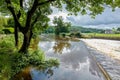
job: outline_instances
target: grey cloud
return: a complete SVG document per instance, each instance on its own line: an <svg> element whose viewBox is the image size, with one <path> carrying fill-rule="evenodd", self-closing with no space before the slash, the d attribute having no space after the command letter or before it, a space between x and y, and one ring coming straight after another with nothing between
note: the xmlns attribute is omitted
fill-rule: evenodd
<svg viewBox="0 0 120 80"><path fill-rule="evenodd" d="M82 16L84 15L74 16L68 16L67 19L73 23L75 25L81 25L86 26L89 25L87 26L91 25L95 26L103 24L103 25L116 24L120 24L120 9L116 9L116 11L115 12L111 12L113 11L109 8L106 8L104 12L100 15L97 15L95 19L92 19L90 16L86 15Z"/></svg>

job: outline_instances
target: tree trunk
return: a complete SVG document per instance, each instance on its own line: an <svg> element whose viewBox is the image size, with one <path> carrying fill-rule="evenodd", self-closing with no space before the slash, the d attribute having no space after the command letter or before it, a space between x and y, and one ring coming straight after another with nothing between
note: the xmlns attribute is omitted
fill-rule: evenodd
<svg viewBox="0 0 120 80"><path fill-rule="evenodd" d="M19 52L22 53L27 54L28 52L28 48L30 44L31 39L33 34L32 31L30 31L26 33L23 33L24 36L23 41L22 47L20 48Z"/></svg>
<svg viewBox="0 0 120 80"><path fill-rule="evenodd" d="M16 25L15 26L14 30L15 42L15 46L18 47L18 29Z"/></svg>

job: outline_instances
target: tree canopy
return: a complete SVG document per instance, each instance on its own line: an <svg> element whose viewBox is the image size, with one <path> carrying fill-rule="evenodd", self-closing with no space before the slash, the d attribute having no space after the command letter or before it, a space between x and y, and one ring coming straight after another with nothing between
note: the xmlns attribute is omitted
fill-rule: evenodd
<svg viewBox="0 0 120 80"><path fill-rule="evenodd" d="M118 30L116 31L120 31L120 27L116 29Z"/></svg>
<svg viewBox="0 0 120 80"><path fill-rule="evenodd" d="M98 14L101 14L104 10L106 8L103 8L107 5L113 9L116 7L120 7L120 0L1 0L0 3L0 10L1 14L12 16L14 20L14 30L16 45L17 47L18 41L18 30L23 33L24 37L23 42L23 44L20 50L18 51L22 52L26 52L29 46L30 42L35 30L38 29L36 30L40 29L40 30L48 26L49 19L48 16L49 15L52 13L51 6L53 6L57 8L59 8L59 10L62 10L63 5L65 5L66 10L70 12L68 13L71 14L77 15L79 13L84 14L88 14L92 16L93 17Z"/></svg>
<svg viewBox="0 0 120 80"><path fill-rule="evenodd" d="M58 17L59 18L55 17L54 18L53 22L55 25L55 34L58 35L61 33L67 33L71 30L69 28L71 27L71 23L69 22L64 22L62 16Z"/></svg>

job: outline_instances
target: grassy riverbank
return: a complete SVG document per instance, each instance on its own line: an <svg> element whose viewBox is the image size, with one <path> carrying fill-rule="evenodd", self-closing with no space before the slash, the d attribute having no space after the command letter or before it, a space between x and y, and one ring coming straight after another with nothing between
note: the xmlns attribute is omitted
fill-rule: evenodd
<svg viewBox="0 0 120 80"><path fill-rule="evenodd" d="M29 53L27 55L20 53L19 54L17 48L15 48L14 43L14 36L12 35L8 35L3 37L0 39L0 80L14 80L13 77L15 75L20 72L20 71L26 67L30 66L43 67L46 69L46 68L50 68L54 66L55 66L55 67L59 65L59 64L58 60L54 59L52 59L46 60L44 52L41 50L32 50L30 49ZM32 44L34 42L33 40ZM33 44L36 45L38 44Z"/></svg>
<svg viewBox="0 0 120 80"><path fill-rule="evenodd" d="M120 40L120 34L106 34L94 33L87 33L86 35L90 36L92 38L98 38L103 39L107 39Z"/></svg>

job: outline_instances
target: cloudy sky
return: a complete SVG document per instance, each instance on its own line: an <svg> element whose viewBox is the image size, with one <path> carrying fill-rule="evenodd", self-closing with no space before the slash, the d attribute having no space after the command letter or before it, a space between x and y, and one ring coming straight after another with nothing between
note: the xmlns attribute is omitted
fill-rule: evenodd
<svg viewBox="0 0 120 80"><path fill-rule="evenodd" d="M83 15L85 16L81 15L75 16L74 15L70 16L67 15L68 13L66 10L60 11L55 8L51 8L53 9L53 14L48 16L52 19L51 20L53 20L54 16L58 16L56 17L61 16L64 18L64 21L68 21L72 23L72 25L83 26L84 27L99 28L107 29L110 28L112 29L114 27L120 27L120 8L117 8L113 13L111 9L111 8L106 7L106 8L102 14L98 15L97 15L95 19L93 19L88 15ZM52 25L52 21L50 22Z"/></svg>

